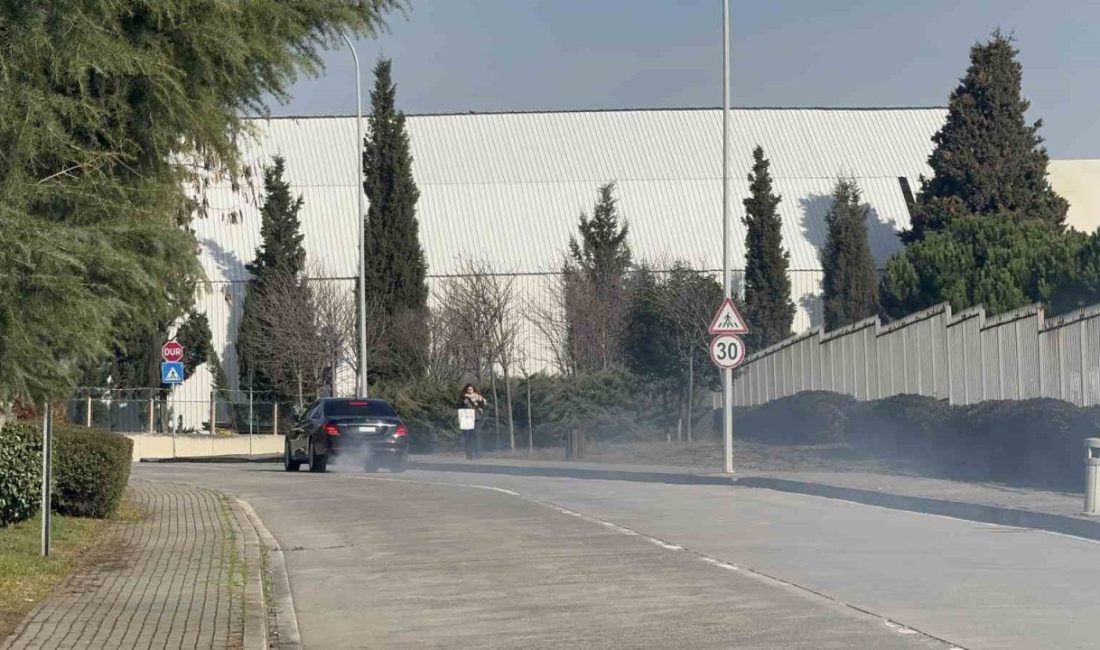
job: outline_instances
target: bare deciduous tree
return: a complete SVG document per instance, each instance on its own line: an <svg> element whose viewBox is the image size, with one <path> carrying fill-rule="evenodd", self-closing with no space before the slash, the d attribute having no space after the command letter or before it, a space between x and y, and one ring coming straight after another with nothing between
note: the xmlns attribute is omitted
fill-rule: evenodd
<svg viewBox="0 0 1100 650"><path fill-rule="evenodd" d="M254 364L269 376L277 392L286 395L295 395L298 408L302 408L307 396L316 396L320 389L326 358L325 340L319 334L316 309L311 289L305 280L294 275L272 273L256 295L256 311L262 345L257 345L254 354Z"/></svg>
<svg viewBox="0 0 1100 650"><path fill-rule="evenodd" d="M519 305L513 276L497 273L485 262L466 260L461 263L458 274L444 279L437 294L439 327L443 331L437 333L437 342L432 346L442 365L444 359L451 359L450 366L459 370L459 374L469 373L482 382L487 371L495 391L496 367L500 368L505 384L505 411L508 419L510 447L514 449L515 445L511 376L518 357ZM494 396L494 405L499 401Z"/></svg>
<svg viewBox="0 0 1100 650"><path fill-rule="evenodd" d="M546 364L554 366L561 374L573 374L576 370L570 335L569 325L566 316L567 295L565 282L560 275L547 276L542 295L529 296L525 302L525 310L530 324L547 344L551 358L541 360Z"/></svg>

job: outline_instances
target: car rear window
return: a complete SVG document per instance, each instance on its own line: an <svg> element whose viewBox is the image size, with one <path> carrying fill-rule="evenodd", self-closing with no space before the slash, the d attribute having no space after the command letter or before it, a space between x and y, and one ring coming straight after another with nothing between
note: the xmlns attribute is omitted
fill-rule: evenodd
<svg viewBox="0 0 1100 650"><path fill-rule="evenodd" d="M327 417L392 417L397 415L389 403L381 400L341 400L326 402L324 412Z"/></svg>

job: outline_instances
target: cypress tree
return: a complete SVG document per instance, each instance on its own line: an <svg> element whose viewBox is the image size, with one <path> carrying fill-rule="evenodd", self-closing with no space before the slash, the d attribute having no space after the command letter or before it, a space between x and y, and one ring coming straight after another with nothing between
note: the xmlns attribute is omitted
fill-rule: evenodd
<svg viewBox="0 0 1100 650"><path fill-rule="evenodd" d="M614 195L614 182L601 186L591 219L582 213L579 219L578 229L581 236L580 242L571 235L569 246L570 255L577 266L588 278L599 286L604 287L620 284L631 263L632 255L627 241L629 226L626 222L620 224Z"/></svg>
<svg viewBox="0 0 1100 650"><path fill-rule="evenodd" d="M591 218L581 213L578 226L580 239L572 235L569 242L569 259L562 270L565 293L565 312L570 350L574 367L581 370L601 370L618 366L621 360L623 325L627 306L625 278L632 256L627 240L629 229L628 224L620 221L614 194L614 182L600 187Z"/></svg>
<svg viewBox="0 0 1100 650"><path fill-rule="evenodd" d="M1038 132L1042 124L1041 120L1028 124L1024 118L1030 103L1021 96L1022 68L1011 38L996 30L988 42L973 45L970 55L970 67L950 97L948 118L944 126L933 138L935 148L928 161L935 175L922 183L913 220L913 229L905 235L906 242L919 240L928 231L941 231L949 220L975 214L994 214L1017 219L1037 220L1058 228L1063 226L1069 204L1053 190L1047 178L1048 156Z"/></svg>
<svg viewBox="0 0 1100 650"><path fill-rule="evenodd" d="M263 175L265 196L261 211L261 244L253 261L245 266L252 273L246 291L236 343L240 386L249 386L258 391L271 391L272 380L254 366L253 360L255 346L264 345L262 327L257 312L256 302L264 287L265 282L276 274L300 276L304 268L305 251L302 245L303 237L300 231L299 213L303 203L302 197L292 197L289 183L284 179L285 161L282 157L275 157L271 166L265 167Z"/></svg>
<svg viewBox="0 0 1100 650"><path fill-rule="evenodd" d="M828 232L825 246L820 253L824 272L823 293L825 328L832 330L867 318L876 314L878 299L878 282L874 259L871 254L866 224L868 207L860 202L860 193L856 180L842 178L837 181L833 196L834 203L826 218Z"/></svg>
<svg viewBox="0 0 1100 650"><path fill-rule="evenodd" d="M753 150L754 165L748 179L750 183L750 196L743 201L746 213L743 222L746 227L745 315L750 331L746 341L751 349L762 349L790 336L795 309L791 296L791 284L788 272L790 254L782 248L781 219L776 209L782 198L774 194L769 168L770 163L764 156L763 148L758 146Z"/></svg>
<svg viewBox="0 0 1100 650"><path fill-rule="evenodd" d="M388 327L386 346L390 350L384 364L368 364L371 373L383 378L417 376L422 373L423 348L427 345L426 307L428 292L426 283L427 263L419 240L416 208L419 192L412 175L412 161L404 114L396 109L396 87L392 80L390 59L380 59L374 68L375 84L371 94L371 112L368 119L369 132L363 144L364 190L369 200L369 208L366 220L366 294L378 299L391 322L396 317L402 327Z"/></svg>

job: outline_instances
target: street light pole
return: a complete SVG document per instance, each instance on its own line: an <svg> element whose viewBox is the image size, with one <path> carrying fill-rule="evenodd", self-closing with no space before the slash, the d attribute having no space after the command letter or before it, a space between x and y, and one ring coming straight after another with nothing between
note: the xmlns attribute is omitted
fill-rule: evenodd
<svg viewBox="0 0 1100 650"><path fill-rule="evenodd" d="M729 194L729 124L730 106L729 77L729 0L723 0L723 117L722 153L723 237L723 287L725 299L730 299L732 290L732 275L730 253L730 217ZM722 373L723 387L724 471L728 474L733 474L732 437L733 424L732 419L733 398L732 381L732 368L725 368Z"/></svg>
<svg viewBox="0 0 1100 650"><path fill-rule="evenodd" d="M343 37L349 48L353 57L355 67L357 112L357 138L354 150L358 172L357 199L358 240L359 252L358 305L358 329L359 369L357 385L357 396L368 397L366 334L365 273L366 260L365 241L365 218L363 202L364 191L362 107L361 78L359 60L354 45L345 33Z"/></svg>

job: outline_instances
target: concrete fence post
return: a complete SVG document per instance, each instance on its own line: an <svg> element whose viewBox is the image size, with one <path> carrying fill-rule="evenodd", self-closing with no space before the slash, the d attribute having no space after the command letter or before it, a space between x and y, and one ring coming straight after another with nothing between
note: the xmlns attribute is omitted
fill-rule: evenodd
<svg viewBox="0 0 1100 650"><path fill-rule="evenodd" d="M211 389L209 403L209 431L211 435L216 435L216 391Z"/></svg>
<svg viewBox="0 0 1100 650"><path fill-rule="evenodd" d="M1085 442L1086 454L1086 478L1084 514L1093 516L1100 515L1100 438L1086 438Z"/></svg>
<svg viewBox="0 0 1100 650"><path fill-rule="evenodd" d="M148 413L147 432L151 434L154 433L155 423L155 396L154 391L150 390L148 401Z"/></svg>

